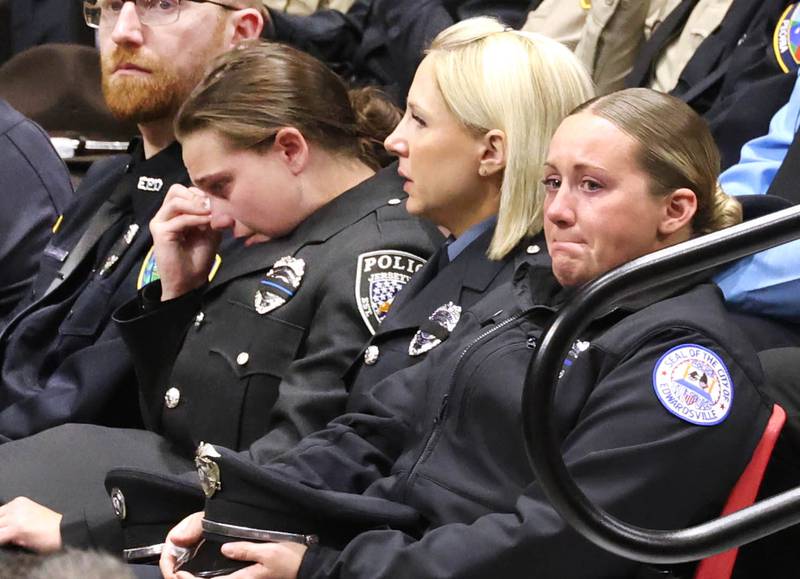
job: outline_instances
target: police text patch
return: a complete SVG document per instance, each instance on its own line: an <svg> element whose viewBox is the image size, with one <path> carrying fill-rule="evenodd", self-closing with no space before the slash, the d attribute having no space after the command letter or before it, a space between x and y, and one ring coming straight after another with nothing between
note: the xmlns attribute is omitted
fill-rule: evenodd
<svg viewBox="0 0 800 579"><path fill-rule="evenodd" d="M355 285L356 299L361 316L370 332L374 335L380 324L386 316L396 295L406 284L412 275L425 264L425 260L413 254L397 250L381 250L360 254L358 258Z"/></svg>
<svg viewBox="0 0 800 579"><path fill-rule="evenodd" d="M709 426L718 424L727 418L732 404L734 388L730 373L720 356L708 349L694 344L684 344L668 350L657 362L653 374L653 385L657 398L671 413L684 420L696 425Z"/></svg>

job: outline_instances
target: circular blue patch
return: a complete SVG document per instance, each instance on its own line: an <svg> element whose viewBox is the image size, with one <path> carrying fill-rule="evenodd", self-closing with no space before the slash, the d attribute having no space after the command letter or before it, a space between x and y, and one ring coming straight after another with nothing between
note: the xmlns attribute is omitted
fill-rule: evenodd
<svg viewBox="0 0 800 579"><path fill-rule="evenodd" d="M773 48L778 64L785 73L797 72L800 67L800 4L794 3L788 6L777 23L773 36Z"/></svg>
<svg viewBox="0 0 800 579"><path fill-rule="evenodd" d="M657 397L664 407L677 417L696 425L709 426L718 424L727 418L732 405L734 390L733 382L729 371L721 357L711 350L695 344L684 344L668 350L657 362L653 374L653 386Z"/></svg>

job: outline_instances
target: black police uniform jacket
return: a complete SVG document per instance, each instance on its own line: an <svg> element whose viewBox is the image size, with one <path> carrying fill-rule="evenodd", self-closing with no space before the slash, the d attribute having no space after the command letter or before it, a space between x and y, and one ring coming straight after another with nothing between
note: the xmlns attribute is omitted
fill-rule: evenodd
<svg viewBox="0 0 800 579"><path fill-rule="evenodd" d="M137 420L135 376L129 354L111 318L113 311L136 295L138 273L151 243L148 225L172 183L189 183L179 144L175 143L145 161L141 142L136 141L129 155L121 155L96 163L81 182L74 202L64 215L63 223L43 251L31 291L9 316L0 336L0 439L17 439L67 421L129 424Z"/></svg>
<svg viewBox="0 0 800 579"><path fill-rule="evenodd" d="M361 304L370 297L356 294L369 266L388 265L386 271L409 278L442 241L437 228L407 214L396 168L390 167L326 204L285 237L226 253L217 274L206 288L188 294L143 314L138 300L125 305L115 316L135 361L146 426L192 452L199 441L210 441L242 450L255 441L258 452L269 455L286 450L305 435L316 430L343 411L347 393L343 375L379 321L362 317ZM264 314L257 313L253 300L267 272L279 259L289 256L305 261L305 271L298 289L284 304ZM169 389L174 399L164 401Z"/></svg>
<svg viewBox="0 0 800 579"><path fill-rule="evenodd" d="M0 324L23 296L36 274L39 256L50 237L51 229L73 198L73 191L65 165L58 157L46 134L39 126L16 111L0 98L0 209L0 303Z"/></svg>
<svg viewBox="0 0 800 579"><path fill-rule="evenodd" d="M351 431L326 445L302 443L267 467L255 467L223 448L217 460L221 487L206 503L206 518L237 525L236 517L225 520L226 507L252 513L256 504L269 505L244 523L269 528L274 521L273 510L295 521L305 515L320 535L320 543L309 548L302 562L299 578L350 577L622 577L635 573L638 564L606 553L576 534L549 505L536 482L523 449L521 397L523 381L536 341L564 295L544 264L522 265L513 285L494 291L462 317L453 335L423 363L391 376L346 420ZM716 286L687 283L633 298L594 320L566 359L553 410L567 467L586 494L611 513L635 524L668 529L697 523L717 515L755 447L770 413L754 386L763 378L757 356L747 337L729 319ZM725 419L717 424L695 425L678 416L681 407L661 403L654 385L668 365L697 355L689 351L711 352L709 359L726 370L715 375L729 387ZM382 411L381 391L414 387L415 397L402 416ZM341 530L359 521L373 529L347 538ZM394 528L380 527L382 517Z"/></svg>
<svg viewBox="0 0 800 579"><path fill-rule="evenodd" d="M500 260L491 260L486 256L494 231L493 227L483 233L459 253L452 262L448 262L443 268L440 264L440 254L447 251L447 246L440 247L423 268L417 272L394 301L391 311L350 368L346 377L350 386L351 398L356 399L397 370L417 364L426 358L428 352L411 354L409 346L416 333L425 325L436 310L451 303L466 311L485 295L497 287L509 283L515 269L516 255L521 254L534 255L545 249L541 236L522 240L516 249ZM251 450L252 458L258 462L265 462L265 457L255 445Z"/></svg>

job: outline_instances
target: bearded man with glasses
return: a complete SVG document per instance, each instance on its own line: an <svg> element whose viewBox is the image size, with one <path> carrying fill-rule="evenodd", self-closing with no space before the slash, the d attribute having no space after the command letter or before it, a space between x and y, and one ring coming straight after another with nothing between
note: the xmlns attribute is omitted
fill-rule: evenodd
<svg viewBox="0 0 800 579"><path fill-rule="evenodd" d="M86 24L97 29L102 62L102 89L110 110L119 118L137 123L141 137L132 142L128 153L99 162L89 170L76 193L76 200L54 229L56 231L42 256L31 294L22 301L0 330L0 442L19 439L64 422L104 423L123 427L138 418L137 387L132 362L111 317L113 310L135 296L149 260L148 253L152 245L148 225L172 183L190 184L173 131L173 119L183 101L201 78L209 60L247 39L258 38L268 17L260 0L87 0L83 3ZM0 496L0 544L20 545L33 550L50 552L63 544L84 545L92 543L85 520L62 521L60 515L24 499L12 500L13 496ZM14 467L7 459L0 464L0 489ZM56 487L53 502L67 505L74 497L60 496ZM48 460L42 454L25 458L32 461ZM59 481L45 481L51 487L62 486ZM75 490L63 485L62 496Z"/></svg>

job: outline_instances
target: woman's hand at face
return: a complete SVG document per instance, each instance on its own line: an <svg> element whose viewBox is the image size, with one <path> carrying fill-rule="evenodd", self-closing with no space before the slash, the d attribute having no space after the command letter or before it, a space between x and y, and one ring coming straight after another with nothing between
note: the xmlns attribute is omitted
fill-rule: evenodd
<svg viewBox="0 0 800 579"><path fill-rule="evenodd" d="M222 235L210 227L211 214L209 197L197 188L184 186L175 184L170 188L161 207L149 224L154 244L154 253L162 287L162 301L180 296L204 284L212 267L215 255Z"/></svg>

